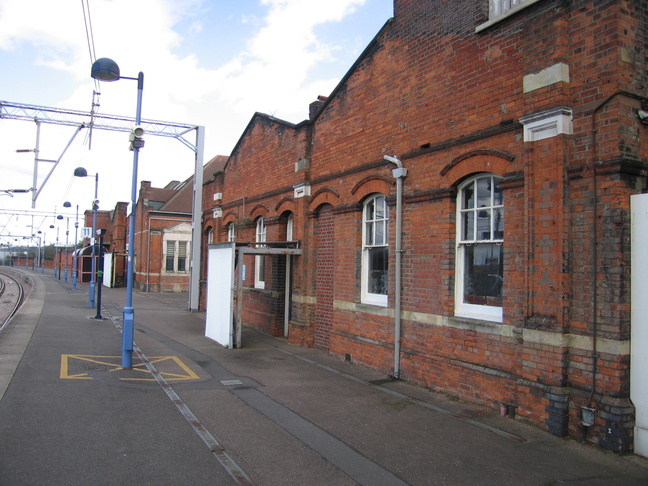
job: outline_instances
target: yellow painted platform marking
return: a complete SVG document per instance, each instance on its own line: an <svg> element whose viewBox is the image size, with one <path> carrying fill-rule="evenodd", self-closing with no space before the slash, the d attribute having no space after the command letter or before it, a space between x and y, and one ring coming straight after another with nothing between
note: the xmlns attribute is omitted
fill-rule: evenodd
<svg viewBox="0 0 648 486"><path fill-rule="evenodd" d="M60 379L92 380L89 369L102 372L117 373L120 380L127 381L155 381L145 364L133 357L133 368L125 371L121 365L121 356L103 356L68 354L62 354L61 358ZM149 357L148 359L167 381L176 381L199 380L199 376L194 372L176 356ZM131 376L134 374L140 374L140 376Z"/></svg>

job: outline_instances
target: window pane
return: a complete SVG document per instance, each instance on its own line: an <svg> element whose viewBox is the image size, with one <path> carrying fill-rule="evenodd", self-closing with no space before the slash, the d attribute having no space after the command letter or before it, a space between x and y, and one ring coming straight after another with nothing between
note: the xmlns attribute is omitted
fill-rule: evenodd
<svg viewBox="0 0 648 486"><path fill-rule="evenodd" d="M476 181L477 189L477 207L487 207L491 206L491 193L492 177L486 177L480 179Z"/></svg>
<svg viewBox="0 0 648 486"><path fill-rule="evenodd" d="M490 209L480 209L477 213L477 240L491 240L491 225L490 223L491 219L490 217L491 213Z"/></svg>
<svg viewBox="0 0 648 486"><path fill-rule="evenodd" d="M178 244L178 264L177 272L186 272L187 252L187 241L179 241Z"/></svg>
<svg viewBox="0 0 648 486"><path fill-rule="evenodd" d="M494 232L493 239L502 240L504 237L504 218L503 209L493 209L493 219L494 217L493 228Z"/></svg>
<svg viewBox="0 0 648 486"><path fill-rule="evenodd" d="M468 245L464 247L465 254L464 275L464 302L471 304L495 306L501 307L502 303L503 261L503 245L493 243Z"/></svg>
<svg viewBox="0 0 648 486"><path fill-rule="evenodd" d="M259 218L257 222L256 241L259 242L265 242L266 240L266 234L265 223L263 218Z"/></svg>
<svg viewBox="0 0 648 486"><path fill-rule="evenodd" d="M472 241L475 239L474 234L474 211L462 212L463 223L462 228L462 239L465 240Z"/></svg>
<svg viewBox="0 0 648 486"><path fill-rule="evenodd" d="M495 180L493 177L493 205L498 206L504 205L503 204L503 195L502 190L500 186L499 180Z"/></svg>
<svg viewBox="0 0 648 486"><path fill-rule="evenodd" d="M469 209L474 208L474 183L471 183L463 189L462 209Z"/></svg>
<svg viewBox="0 0 648 486"><path fill-rule="evenodd" d="M175 241L166 241L166 261L165 268L168 273L174 271L175 244Z"/></svg>
<svg viewBox="0 0 648 486"><path fill-rule="evenodd" d="M388 247L378 247L366 250L369 252L368 285L368 289L369 293L387 295L388 279Z"/></svg>
<svg viewBox="0 0 648 486"><path fill-rule="evenodd" d="M374 244L373 229L374 226L372 222L367 222L366 225L365 235L366 235L365 241L365 245L367 246L371 246Z"/></svg>
<svg viewBox="0 0 648 486"><path fill-rule="evenodd" d="M386 243L385 232L385 228L386 224L385 221L379 221L375 223L375 232L376 230L375 239L375 245L383 245Z"/></svg>
<svg viewBox="0 0 648 486"><path fill-rule="evenodd" d="M293 239L294 227L294 216L291 214L288 218L286 224L286 241L292 241Z"/></svg>
<svg viewBox="0 0 648 486"><path fill-rule="evenodd" d="M258 261L257 266L258 273L257 277L257 281L261 282L265 282L265 255L258 255L257 257Z"/></svg>
<svg viewBox="0 0 648 486"><path fill-rule="evenodd" d="M375 200L372 200L367 203L366 207L366 211L365 215L366 221L373 221L374 219L374 208Z"/></svg>
<svg viewBox="0 0 648 486"><path fill-rule="evenodd" d="M385 200L384 196L379 198L374 199L376 207L375 210L375 218L376 220L380 220L385 219L386 215L385 214Z"/></svg>

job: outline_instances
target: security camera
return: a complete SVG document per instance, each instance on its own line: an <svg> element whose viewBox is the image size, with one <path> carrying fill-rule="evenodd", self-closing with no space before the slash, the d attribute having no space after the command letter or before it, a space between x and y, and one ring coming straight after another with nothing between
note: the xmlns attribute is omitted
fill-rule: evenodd
<svg viewBox="0 0 648 486"><path fill-rule="evenodd" d="M133 128L132 133L135 137L140 138L144 135L144 130L142 126L138 125Z"/></svg>
<svg viewBox="0 0 648 486"><path fill-rule="evenodd" d="M384 159L395 164L399 164L400 163L400 159L395 155L386 155L388 154L384 155Z"/></svg>

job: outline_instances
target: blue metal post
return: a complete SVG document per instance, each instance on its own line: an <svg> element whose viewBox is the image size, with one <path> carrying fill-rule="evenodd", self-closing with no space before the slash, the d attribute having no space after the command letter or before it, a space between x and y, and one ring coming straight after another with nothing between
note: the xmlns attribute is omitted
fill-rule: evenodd
<svg viewBox="0 0 648 486"><path fill-rule="evenodd" d="M133 168L131 198L131 212L129 218L128 249L127 272L126 278L127 282L126 297L126 304L123 310L122 351L122 367L127 369L132 368L133 336L134 336L134 310L132 301L134 272L134 248L135 226L137 195L137 179L138 169L139 147L138 143L133 145ZM144 74L139 72L137 80L138 81L137 104L135 123L138 126L141 122L141 110Z"/></svg>
<svg viewBox="0 0 648 486"><path fill-rule="evenodd" d="M72 280L73 278L72 285L72 290L77 290L77 248L76 248L78 241L78 204L76 208L75 229L75 242L73 246L74 250L73 251L73 261Z"/></svg>
<svg viewBox="0 0 648 486"><path fill-rule="evenodd" d="M91 253L91 278L89 290L89 296L88 307L93 309L95 302L95 285L96 263L95 259L96 253L96 246L95 242L96 228L97 208L98 208L97 202L98 194L98 172L95 176L95 196L93 202L93 220L91 244L92 244Z"/></svg>
<svg viewBox="0 0 648 486"><path fill-rule="evenodd" d="M67 217L66 224L66 240L65 261L64 278L64 282L67 283L68 281L68 272L69 250L69 217Z"/></svg>

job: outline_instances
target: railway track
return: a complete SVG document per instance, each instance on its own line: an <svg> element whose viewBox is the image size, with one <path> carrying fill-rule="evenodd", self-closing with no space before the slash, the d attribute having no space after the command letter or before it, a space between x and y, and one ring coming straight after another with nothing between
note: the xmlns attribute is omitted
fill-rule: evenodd
<svg viewBox="0 0 648 486"><path fill-rule="evenodd" d="M4 329L22 305L30 291L33 284L31 278L27 275L11 269L5 268L0 268L0 332Z"/></svg>

